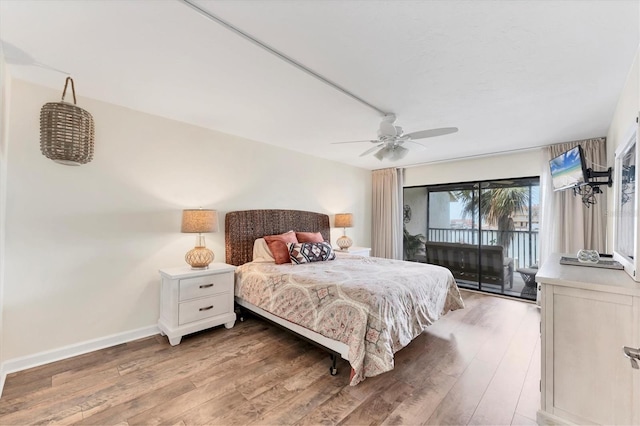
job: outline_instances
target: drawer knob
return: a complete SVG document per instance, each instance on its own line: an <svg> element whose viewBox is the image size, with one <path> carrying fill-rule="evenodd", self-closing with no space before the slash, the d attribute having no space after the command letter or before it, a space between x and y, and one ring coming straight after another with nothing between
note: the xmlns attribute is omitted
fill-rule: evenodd
<svg viewBox="0 0 640 426"><path fill-rule="evenodd" d="M212 283L210 284L200 285L199 288L203 289L213 287L214 284Z"/></svg>
<svg viewBox="0 0 640 426"><path fill-rule="evenodd" d="M210 306L201 308L199 308L199 311L204 311L209 310L213 308L213 305Z"/></svg>

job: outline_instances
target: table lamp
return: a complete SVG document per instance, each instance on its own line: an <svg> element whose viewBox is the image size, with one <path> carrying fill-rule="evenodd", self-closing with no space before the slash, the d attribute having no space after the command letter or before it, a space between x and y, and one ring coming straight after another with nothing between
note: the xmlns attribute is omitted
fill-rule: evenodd
<svg viewBox="0 0 640 426"><path fill-rule="evenodd" d="M181 233L198 233L195 246L192 250L188 251L185 256L185 261L190 265L192 269L207 269L209 264L214 260L214 254L212 250L206 248L203 233L217 232L218 228L218 222L217 211L204 209L183 209Z"/></svg>
<svg viewBox="0 0 640 426"><path fill-rule="evenodd" d="M353 243L352 239L346 235L346 227L353 227L353 214L349 213L341 213L335 215L335 222L334 224L336 228L343 227L343 236L337 239L337 244L342 251L348 251L349 247L351 247Z"/></svg>

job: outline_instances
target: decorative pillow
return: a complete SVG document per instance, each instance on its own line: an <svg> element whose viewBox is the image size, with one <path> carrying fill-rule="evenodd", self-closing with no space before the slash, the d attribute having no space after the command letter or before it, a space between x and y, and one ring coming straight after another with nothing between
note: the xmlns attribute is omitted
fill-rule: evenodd
<svg viewBox="0 0 640 426"><path fill-rule="evenodd" d="M290 258L292 264L298 264L322 261L334 260L336 256L330 244L326 242L314 242L312 243L287 243L288 250Z"/></svg>
<svg viewBox="0 0 640 426"><path fill-rule="evenodd" d="M271 263L275 263L275 260L264 238L259 238L254 241L253 252L253 262Z"/></svg>
<svg viewBox="0 0 640 426"><path fill-rule="evenodd" d="M298 243L295 232L294 231L290 231L283 234L267 236L264 237L270 251L275 260L275 264L281 264L290 263L290 258L288 249L286 243Z"/></svg>
<svg viewBox="0 0 640 426"><path fill-rule="evenodd" d="M320 232L296 232L296 235L298 242L303 243L307 243L324 242L324 238L322 236Z"/></svg>

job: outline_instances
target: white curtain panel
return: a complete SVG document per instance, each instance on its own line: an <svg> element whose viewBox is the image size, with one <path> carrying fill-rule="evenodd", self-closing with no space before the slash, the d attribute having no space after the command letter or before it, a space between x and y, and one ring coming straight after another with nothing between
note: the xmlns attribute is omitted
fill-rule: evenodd
<svg viewBox="0 0 640 426"><path fill-rule="evenodd" d="M608 187L604 185L599 186L604 193L595 195L596 203L587 207L583 202L581 196L575 195L571 189L557 191L553 191L549 167L549 161L564 152L580 144L584 150L587 166L595 171L601 171L606 169L606 138L596 138L585 140L563 143L550 146L544 149L545 161L542 166L541 179L541 209L542 213L540 227L540 262L544 262L549 255L555 252L575 254L581 249L589 249L604 252L606 248L606 195Z"/></svg>
<svg viewBox="0 0 640 426"><path fill-rule="evenodd" d="M372 200L372 256L393 259L403 259L402 239L403 173L403 169L389 168L372 171L372 185L373 189Z"/></svg>

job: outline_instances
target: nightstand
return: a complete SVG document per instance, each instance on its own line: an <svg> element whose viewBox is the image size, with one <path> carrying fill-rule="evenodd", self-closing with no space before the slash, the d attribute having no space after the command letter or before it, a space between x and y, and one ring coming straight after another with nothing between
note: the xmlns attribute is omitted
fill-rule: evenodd
<svg viewBox="0 0 640 426"><path fill-rule="evenodd" d="M234 276L235 266L228 265L223 263L211 263L208 269L200 270L194 270L187 266L160 270L161 280L160 315L158 326L162 333L168 337L170 344L174 346L180 343L182 336L208 328L223 324L228 329L233 327L237 316L234 311Z"/></svg>
<svg viewBox="0 0 640 426"><path fill-rule="evenodd" d="M340 248L334 248L334 253L335 251L336 255L344 254L359 255L357 256L369 257L370 255L371 248L363 247L353 246L351 247L350 247L348 251L344 251L339 249Z"/></svg>

